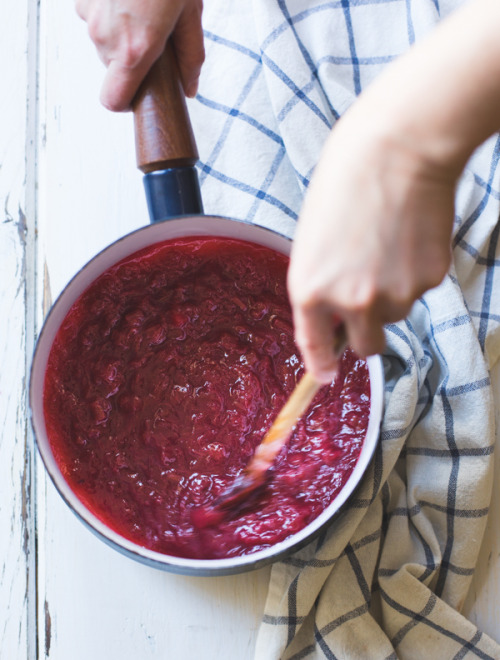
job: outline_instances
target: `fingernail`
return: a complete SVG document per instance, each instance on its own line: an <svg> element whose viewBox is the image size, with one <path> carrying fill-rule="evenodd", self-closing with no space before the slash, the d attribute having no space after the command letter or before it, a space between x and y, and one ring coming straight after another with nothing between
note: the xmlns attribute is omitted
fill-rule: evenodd
<svg viewBox="0 0 500 660"><path fill-rule="evenodd" d="M186 96L190 98L194 98L196 96L198 89L198 79L195 80L190 82L186 85L185 92Z"/></svg>

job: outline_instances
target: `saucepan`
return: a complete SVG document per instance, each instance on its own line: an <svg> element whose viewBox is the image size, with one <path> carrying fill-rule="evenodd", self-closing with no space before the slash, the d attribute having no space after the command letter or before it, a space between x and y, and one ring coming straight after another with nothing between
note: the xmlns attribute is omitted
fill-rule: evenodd
<svg viewBox="0 0 500 660"><path fill-rule="evenodd" d="M134 111L138 167L143 172L146 195L151 223L117 240L89 261L70 281L51 308L39 335L33 359L30 383L30 410L37 446L47 471L56 488L69 507L92 532L115 549L137 561L171 572L201 576L234 574L258 568L275 561L302 547L316 536L342 512L358 486L370 463L378 441L383 407L383 371L380 355L367 358L370 383L370 409L367 432L358 460L348 480L331 504L311 523L282 542L248 555L218 559L192 559L166 555L143 547L121 536L97 518L73 491L64 476L53 452L44 415L44 380L50 352L59 329L73 304L100 275L116 263L140 250L170 239L205 236L229 238L264 246L285 255L290 255L291 239L271 229L225 217L204 215L195 165L198 158L197 150L173 53L168 47L166 52L154 66L140 90L134 104Z"/></svg>

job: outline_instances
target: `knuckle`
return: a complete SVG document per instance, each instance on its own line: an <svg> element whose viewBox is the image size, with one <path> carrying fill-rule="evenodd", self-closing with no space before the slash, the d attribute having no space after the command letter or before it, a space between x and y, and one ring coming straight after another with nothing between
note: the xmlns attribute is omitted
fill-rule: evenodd
<svg viewBox="0 0 500 660"><path fill-rule="evenodd" d="M98 13L94 12L86 18L88 32L91 39L97 46L101 46L107 43L109 35L104 23Z"/></svg>
<svg viewBox="0 0 500 660"><path fill-rule="evenodd" d="M417 283L413 281L409 281L404 278L401 278L393 290L387 297L391 306L398 309L405 309L409 307L419 295L419 287Z"/></svg>
<svg viewBox="0 0 500 660"><path fill-rule="evenodd" d="M370 279L359 284L346 294L343 302L343 306L348 312L355 313L362 313L375 307L380 297L379 289L375 282Z"/></svg>
<svg viewBox="0 0 500 660"><path fill-rule="evenodd" d="M317 300L317 294L306 282L299 272L290 267L287 277L287 285L288 293L291 303L297 308L305 310Z"/></svg>
<svg viewBox="0 0 500 660"><path fill-rule="evenodd" d="M84 0L75 0L75 10L77 14L80 18L84 20L85 19L87 4L88 3Z"/></svg>
<svg viewBox="0 0 500 660"><path fill-rule="evenodd" d="M135 68L146 60L154 61L161 53L163 49L162 36L159 30L150 27L134 33L128 32L124 37L121 45L120 54L120 59L124 67L129 68Z"/></svg>
<svg viewBox="0 0 500 660"><path fill-rule="evenodd" d="M122 40L120 47L119 60L122 66L128 69L133 69L144 59L147 53L148 49L146 41L141 37L132 37L128 34L127 37Z"/></svg>

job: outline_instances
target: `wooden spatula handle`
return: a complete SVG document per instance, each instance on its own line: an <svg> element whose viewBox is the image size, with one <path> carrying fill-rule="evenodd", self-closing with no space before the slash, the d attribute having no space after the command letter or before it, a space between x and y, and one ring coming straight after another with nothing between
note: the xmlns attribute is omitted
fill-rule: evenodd
<svg viewBox="0 0 500 660"><path fill-rule="evenodd" d="M165 51L152 67L138 91L132 105L134 116L137 165L140 170L145 173L176 167L193 166L198 159L198 152L188 113L175 54L171 45L167 44Z"/></svg>
<svg viewBox="0 0 500 660"><path fill-rule="evenodd" d="M281 410L262 441L258 446L246 470L249 475L256 475L268 469L292 432L295 425L305 412L321 387L321 383L314 378L311 373L306 371ZM334 335L334 351L340 357L346 346L347 338L345 325L339 322Z"/></svg>
<svg viewBox="0 0 500 660"><path fill-rule="evenodd" d="M322 385L307 371L297 385L283 407L266 435L262 441L261 445L271 444L277 439L287 438L292 431L294 426L309 406Z"/></svg>
<svg viewBox="0 0 500 660"><path fill-rule="evenodd" d="M321 386L310 373L306 372L295 388L262 441L257 447L255 452L245 471L248 477L257 479L264 474L271 465L292 432L294 427L298 420L304 413L311 403Z"/></svg>

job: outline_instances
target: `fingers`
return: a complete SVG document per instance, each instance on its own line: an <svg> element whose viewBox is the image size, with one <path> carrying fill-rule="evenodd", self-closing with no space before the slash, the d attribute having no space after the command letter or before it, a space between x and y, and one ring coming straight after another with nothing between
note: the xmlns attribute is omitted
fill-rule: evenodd
<svg viewBox="0 0 500 660"><path fill-rule="evenodd" d="M339 356L334 351L334 322L332 314L326 306L316 306L298 307L294 308L295 339L303 358L307 370L320 382L324 383L331 382L336 373Z"/></svg>
<svg viewBox="0 0 500 660"><path fill-rule="evenodd" d="M307 370L320 382L326 383L331 381L335 376L338 366L338 361L341 356L335 352L335 334L338 330L338 316L332 313L332 307L325 304L318 304L307 306L294 306L295 339L304 361ZM350 313L344 320L348 344L361 358L366 356L382 352L385 346L385 338L382 320L368 311L357 313Z"/></svg>
<svg viewBox="0 0 500 660"><path fill-rule="evenodd" d="M97 49L99 56L107 68L101 91L101 103L112 111L128 110L142 81L153 64L163 51L167 40L171 34L176 52L184 91L189 97L196 94L201 67L204 60L204 48L202 26L202 0L152 0L147 3L135 2L131 0L76 0L75 7L79 16L87 22L89 34Z"/></svg>
<svg viewBox="0 0 500 660"><path fill-rule="evenodd" d="M100 100L103 106L112 111L119 112L128 110L133 99L140 85L156 58L155 56L151 55L149 57L140 60L137 66L131 68L124 65L117 60L110 60L101 89Z"/></svg>
<svg viewBox="0 0 500 660"><path fill-rule="evenodd" d="M200 73L205 57L204 41L201 18L202 16L202 1L196 0L187 6L180 16L172 36L174 48L176 52L183 88L187 97L194 97L197 92Z"/></svg>
<svg viewBox="0 0 500 660"><path fill-rule="evenodd" d="M86 20L86 16L87 14L89 1L87 0L75 0L74 4L75 6L75 10L77 14L82 20Z"/></svg>

